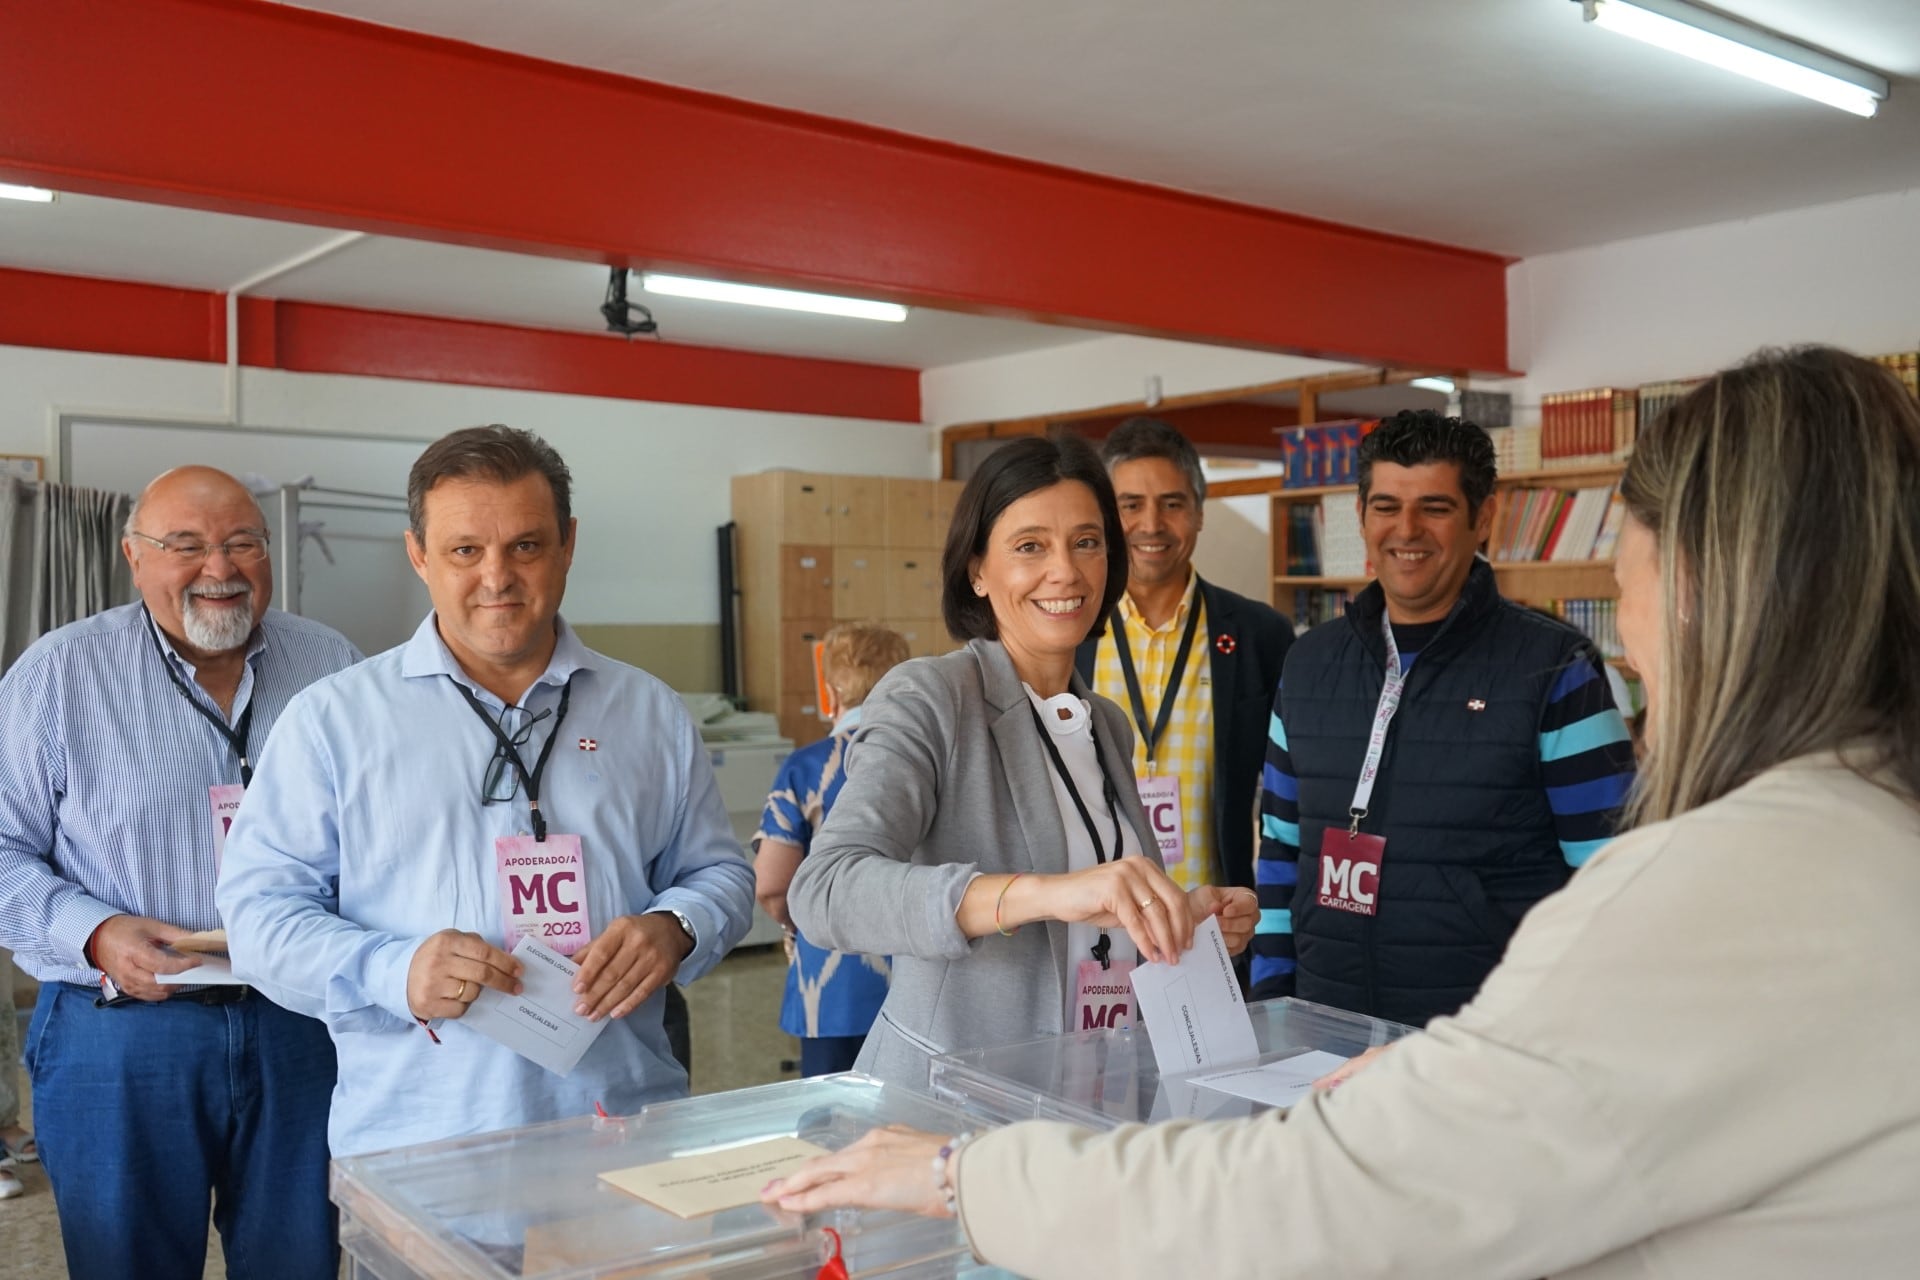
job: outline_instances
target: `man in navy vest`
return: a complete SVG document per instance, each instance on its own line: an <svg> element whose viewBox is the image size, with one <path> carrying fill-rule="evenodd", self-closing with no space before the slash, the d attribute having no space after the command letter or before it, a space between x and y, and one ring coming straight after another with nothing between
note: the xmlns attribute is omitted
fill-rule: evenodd
<svg viewBox="0 0 1920 1280"><path fill-rule="evenodd" d="M1528 908L1557 889L1610 837L1633 776L1632 744L1592 644L1571 626L1500 597L1491 567L1476 554L1493 521L1494 450L1485 432L1472 423L1425 411L1400 413L1364 439L1359 456L1359 510L1374 580L1337 619L1301 636L1288 655L1272 713L1255 878L1262 910L1251 962L1255 998L1292 995L1418 1026L1472 999Z"/></svg>

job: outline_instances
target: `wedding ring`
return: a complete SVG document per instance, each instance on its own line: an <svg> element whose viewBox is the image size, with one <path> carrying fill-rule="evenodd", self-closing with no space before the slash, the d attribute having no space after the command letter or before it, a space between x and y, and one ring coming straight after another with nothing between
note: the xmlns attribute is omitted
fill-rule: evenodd
<svg viewBox="0 0 1920 1280"><path fill-rule="evenodd" d="M466 992L469 984L468 980L462 979L460 988L455 998L457 1002L463 1003L467 1002Z"/></svg>
<svg viewBox="0 0 1920 1280"><path fill-rule="evenodd" d="M1157 904L1158 898L1150 898L1142 900L1137 904L1139 909L1144 910Z"/></svg>

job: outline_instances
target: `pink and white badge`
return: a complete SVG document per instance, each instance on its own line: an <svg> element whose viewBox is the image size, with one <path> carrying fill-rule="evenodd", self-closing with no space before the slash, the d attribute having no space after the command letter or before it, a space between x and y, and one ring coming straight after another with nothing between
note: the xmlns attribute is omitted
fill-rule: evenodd
<svg viewBox="0 0 1920 1280"><path fill-rule="evenodd" d="M209 796L212 821L212 842L216 873L220 867L228 834L245 794L245 787L240 784L224 784L209 787Z"/></svg>
<svg viewBox="0 0 1920 1280"><path fill-rule="evenodd" d="M504 949L511 951L523 936L532 938L568 957L583 948L591 938L581 837L550 833L543 842L529 835L497 838L496 843L497 877L504 924Z"/></svg>
<svg viewBox="0 0 1920 1280"><path fill-rule="evenodd" d="M1104 970L1098 961L1089 959L1079 962L1076 983L1075 1013L1071 1030L1124 1029L1132 1024L1132 1001L1131 974L1136 965L1129 961L1113 961Z"/></svg>
<svg viewBox="0 0 1920 1280"><path fill-rule="evenodd" d="M1186 854L1180 782L1178 775L1162 773L1137 777L1138 792L1158 847L1163 865L1170 873L1184 861Z"/></svg>

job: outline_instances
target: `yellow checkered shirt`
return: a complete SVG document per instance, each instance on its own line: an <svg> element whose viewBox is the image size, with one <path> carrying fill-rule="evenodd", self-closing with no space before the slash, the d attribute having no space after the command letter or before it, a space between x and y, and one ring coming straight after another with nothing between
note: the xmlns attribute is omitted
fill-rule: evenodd
<svg viewBox="0 0 1920 1280"><path fill-rule="evenodd" d="M1185 858L1168 872L1185 889L1219 881L1212 813L1214 743L1209 641L1203 602L1197 596L1197 575L1191 577L1184 597L1173 615L1161 628L1150 628L1129 597L1123 594L1116 611L1125 628L1149 726L1154 723L1190 610L1200 611L1193 643L1167 729L1155 749L1154 774L1179 776ZM1110 629L1097 645L1093 684L1094 691L1115 701L1132 720L1131 700ZM1136 721L1134 760L1135 773L1144 777L1147 767L1144 734Z"/></svg>

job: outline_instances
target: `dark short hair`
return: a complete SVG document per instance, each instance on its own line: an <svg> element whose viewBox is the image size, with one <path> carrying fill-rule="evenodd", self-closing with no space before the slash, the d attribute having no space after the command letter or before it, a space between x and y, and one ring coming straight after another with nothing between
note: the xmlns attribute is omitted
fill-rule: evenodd
<svg viewBox="0 0 1920 1280"><path fill-rule="evenodd" d="M1485 430L1473 422L1424 409L1402 411L1384 420L1362 440L1358 454L1358 483L1360 500L1364 503L1370 493L1373 463L1381 462L1410 467L1436 462L1458 463L1462 490L1467 502L1469 517L1476 517L1483 503L1492 495L1497 475L1495 448Z"/></svg>
<svg viewBox="0 0 1920 1280"><path fill-rule="evenodd" d="M508 485L530 474L541 474L550 485L562 543L569 538L571 472L557 451L534 432L493 424L456 430L430 444L411 467L408 480L407 499L410 526L416 540L424 540L424 505L427 494L443 480L480 478Z"/></svg>
<svg viewBox="0 0 1920 1280"><path fill-rule="evenodd" d="M1191 493L1197 502L1205 502L1206 482L1198 454L1191 442L1178 430L1162 420L1146 416L1134 416L1126 419L1106 438L1101 450L1101 457L1109 471L1119 464L1144 458L1163 458L1177 465L1186 476Z"/></svg>
<svg viewBox="0 0 1920 1280"><path fill-rule="evenodd" d="M989 601L973 593L971 573L972 560L984 553L992 529L1007 508L1025 496L1068 480L1084 483L1093 493L1102 514L1107 563L1106 587L1096 617L1103 621L1126 589L1127 571L1124 534L1112 485L1093 447L1077 436L1063 434L1020 438L990 454L968 482L957 501L942 558L942 616L954 639L998 638L998 626Z"/></svg>

